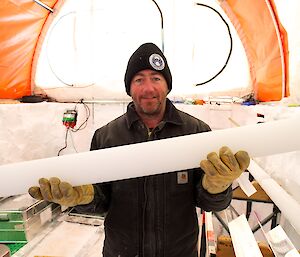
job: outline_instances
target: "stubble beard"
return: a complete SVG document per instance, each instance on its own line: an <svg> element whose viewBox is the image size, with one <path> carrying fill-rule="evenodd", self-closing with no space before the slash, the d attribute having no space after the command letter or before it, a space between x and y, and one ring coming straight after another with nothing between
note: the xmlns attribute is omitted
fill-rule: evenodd
<svg viewBox="0 0 300 257"><path fill-rule="evenodd" d="M158 101L154 104L143 105L141 104L137 105L136 103L136 109L139 114L140 112L140 115L145 116L150 118L154 118L161 115L162 114L160 113L165 111L166 100L156 100Z"/></svg>

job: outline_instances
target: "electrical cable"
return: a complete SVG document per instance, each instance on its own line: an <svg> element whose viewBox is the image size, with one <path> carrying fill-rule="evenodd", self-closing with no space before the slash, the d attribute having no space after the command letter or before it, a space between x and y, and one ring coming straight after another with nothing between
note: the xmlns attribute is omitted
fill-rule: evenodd
<svg viewBox="0 0 300 257"><path fill-rule="evenodd" d="M164 24L163 15L161 10L159 6L155 0L152 0L156 6L159 12L160 12L161 22L161 28L162 44L162 52L164 52Z"/></svg>
<svg viewBox="0 0 300 257"><path fill-rule="evenodd" d="M221 69L213 76L209 79L203 82L195 84L197 86L203 85L211 81L217 77L217 76L221 74L227 65L232 53L233 43L233 41L229 26L228 24L223 17L217 10L210 6L204 4L196 3L197 5L201 6L206 7L212 10L219 15L219 16L225 24L227 28L230 40L230 49L226 60L225 63Z"/></svg>
<svg viewBox="0 0 300 257"><path fill-rule="evenodd" d="M77 149L76 149L73 137L73 134L71 133L70 132L70 136L73 147L76 153L78 153Z"/></svg>
<svg viewBox="0 0 300 257"><path fill-rule="evenodd" d="M65 146L58 151L58 156L60 156L61 151L62 151L67 148L67 140L69 129L69 128L66 129L65 140Z"/></svg>
<svg viewBox="0 0 300 257"><path fill-rule="evenodd" d="M77 104L83 104L85 109L86 114L86 118L84 122L77 128L75 129L71 129L72 132L76 132L80 130L84 130L82 129L86 128L88 120L90 116L90 110L87 104L83 102L83 99L80 99L82 100L78 103L77 102L74 109L76 110L76 108Z"/></svg>
<svg viewBox="0 0 300 257"><path fill-rule="evenodd" d="M65 146L59 150L58 155L59 156L61 152L62 151L67 148L68 135L69 131L73 132L77 132L77 131L85 129L87 125L88 120L90 116L90 110L88 106L88 105L83 102L83 99L81 99L80 102L77 102L73 110L77 112L77 105L79 104L83 104L85 109L86 115L86 119L84 121L78 128L74 129L70 127L67 127L65 137ZM73 146L76 152L77 152L72 136L71 134L71 138L72 140Z"/></svg>

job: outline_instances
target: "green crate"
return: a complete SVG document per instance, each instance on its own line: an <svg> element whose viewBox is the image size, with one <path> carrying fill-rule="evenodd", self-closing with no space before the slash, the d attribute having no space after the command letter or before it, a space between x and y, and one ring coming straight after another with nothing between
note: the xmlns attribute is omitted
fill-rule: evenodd
<svg viewBox="0 0 300 257"><path fill-rule="evenodd" d="M13 255L15 253L24 246L27 244L25 243L10 243L5 245L10 249L10 254Z"/></svg>
<svg viewBox="0 0 300 257"><path fill-rule="evenodd" d="M22 221L12 221L10 222L0 222L0 232L3 228L4 230L8 229L19 230L24 230L26 226L26 224Z"/></svg>
<svg viewBox="0 0 300 257"><path fill-rule="evenodd" d="M23 219L23 213L19 211L20 212L12 212L0 213L0 221L6 221L11 220L22 221Z"/></svg>
<svg viewBox="0 0 300 257"><path fill-rule="evenodd" d="M17 243L15 242L22 243L26 243L28 241L26 237L26 234L24 230L15 231L7 230L0 230L0 242L13 243Z"/></svg>

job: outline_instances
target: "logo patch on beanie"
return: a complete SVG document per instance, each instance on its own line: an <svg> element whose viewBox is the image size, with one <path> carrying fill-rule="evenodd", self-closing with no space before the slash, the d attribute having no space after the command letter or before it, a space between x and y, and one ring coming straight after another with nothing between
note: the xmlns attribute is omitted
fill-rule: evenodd
<svg viewBox="0 0 300 257"><path fill-rule="evenodd" d="M149 58L149 62L152 67L156 70L163 70L165 66L165 63L162 57L158 54L152 54Z"/></svg>

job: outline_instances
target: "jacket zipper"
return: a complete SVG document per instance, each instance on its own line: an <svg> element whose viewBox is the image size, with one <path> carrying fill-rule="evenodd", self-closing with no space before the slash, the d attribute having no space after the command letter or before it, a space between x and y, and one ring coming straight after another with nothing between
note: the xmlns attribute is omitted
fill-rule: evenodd
<svg viewBox="0 0 300 257"><path fill-rule="evenodd" d="M146 224L145 224L147 204L148 200L147 188L148 178L146 177L145 176L143 186L144 198L143 213L142 217L143 219L142 239L142 247L143 257L145 257L145 247L144 247L146 242L145 242ZM150 130L147 126L147 141L151 141L153 133L153 132L155 128L151 129Z"/></svg>

